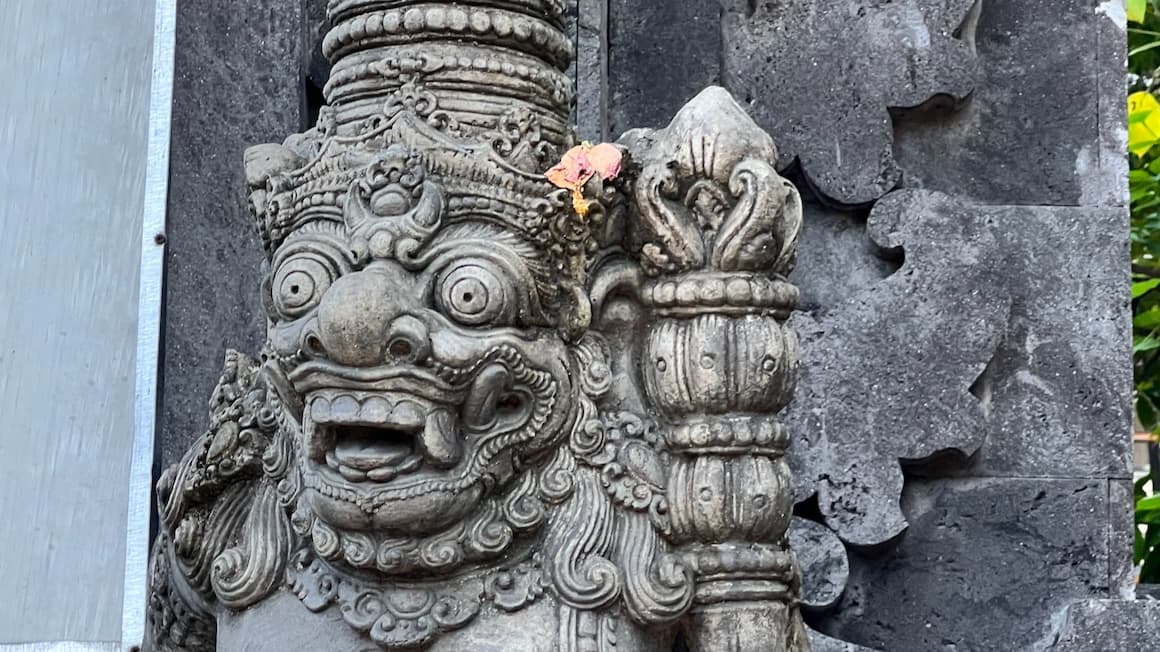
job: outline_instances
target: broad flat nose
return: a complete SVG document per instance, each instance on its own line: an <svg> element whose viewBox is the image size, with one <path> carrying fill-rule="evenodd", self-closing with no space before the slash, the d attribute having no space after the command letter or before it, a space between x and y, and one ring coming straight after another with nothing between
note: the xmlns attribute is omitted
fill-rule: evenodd
<svg viewBox="0 0 1160 652"><path fill-rule="evenodd" d="M415 291L405 274L391 269L370 268L340 277L326 292L318 308L317 345L304 348L340 364L359 367L379 366L387 362L415 364L429 357L431 348L429 331L422 321L406 312L416 300Z"/></svg>

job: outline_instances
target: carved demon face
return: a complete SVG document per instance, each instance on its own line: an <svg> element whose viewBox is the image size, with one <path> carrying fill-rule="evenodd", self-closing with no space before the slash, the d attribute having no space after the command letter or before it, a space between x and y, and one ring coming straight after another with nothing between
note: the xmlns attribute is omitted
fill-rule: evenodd
<svg viewBox="0 0 1160 652"><path fill-rule="evenodd" d="M421 161L396 147L355 168L344 202L340 196L342 219L301 219L275 248L266 285L271 349L303 410L296 450L305 506L332 530L405 537L431 535L467 518L485 499L559 442L573 416L575 363L549 318L552 264L524 235L507 226L485 197L448 196L442 181L427 176Z"/></svg>

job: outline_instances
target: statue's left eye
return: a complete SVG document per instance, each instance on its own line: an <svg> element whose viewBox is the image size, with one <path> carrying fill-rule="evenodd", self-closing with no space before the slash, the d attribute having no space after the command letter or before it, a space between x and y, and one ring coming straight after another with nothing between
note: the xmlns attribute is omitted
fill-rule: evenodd
<svg viewBox="0 0 1160 652"><path fill-rule="evenodd" d="M281 263L275 273L271 287L272 299L279 314L287 318L298 318L317 306L325 292L341 273L332 262L325 257L303 253L288 258Z"/></svg>
<svg viewBox="0 0 1160 652"><path fill-rule="evenodd" d="M451 268L440 277L435 294L436 306L448 316L462 324L473 326L510 324L514 320L516 306L515 291L505 272L487 261L480 261L460 264Z"/></svg>

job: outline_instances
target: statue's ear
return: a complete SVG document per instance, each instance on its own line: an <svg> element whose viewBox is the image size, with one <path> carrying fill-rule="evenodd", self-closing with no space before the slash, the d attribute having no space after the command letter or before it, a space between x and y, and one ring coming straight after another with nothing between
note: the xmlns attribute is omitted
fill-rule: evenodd
<svg viewBox="0 0 1160 652"><path fill-rule="evenodd" d="M304 163L303 159L292 149L283 145L270 143L248 147L244 152L244 166L247 185L252 188L263 186L270 177L296 169Z"/></svg>
<svg viewBox="0 0 1160 652"><path fill-rule="evenodd" d="M267 241L267 210L268 188L270 179L286 174L303 166L306 162L294 149L278 144L263 144L246 148L244 155L244 168L251 214L263 236L263 240Z"/></svg>

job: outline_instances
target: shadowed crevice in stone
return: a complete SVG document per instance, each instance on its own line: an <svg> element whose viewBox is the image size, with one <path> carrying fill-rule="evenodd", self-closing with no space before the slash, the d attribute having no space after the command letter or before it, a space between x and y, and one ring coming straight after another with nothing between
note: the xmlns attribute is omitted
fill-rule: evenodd
<svg viewBox="0 0 1160 652"><path fill-rule="evenodd" d="M996 372L995 365L996 361L993 357L987 364L983 371L975 380L969 389L970 393L977 399L986 417L990 414Z"/></svg>

